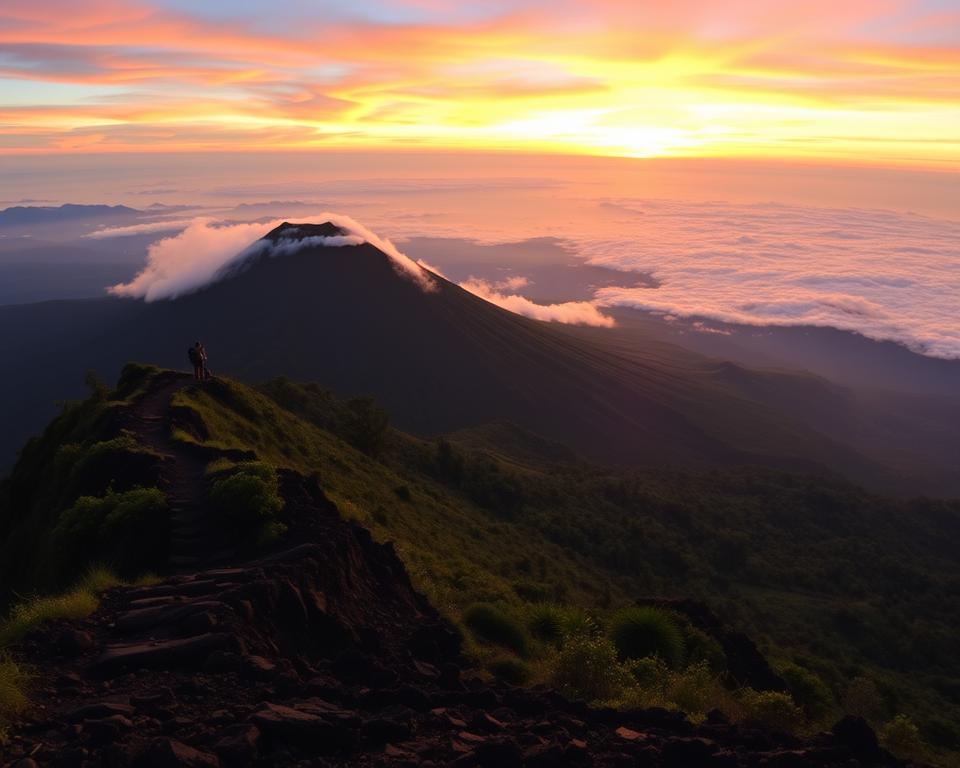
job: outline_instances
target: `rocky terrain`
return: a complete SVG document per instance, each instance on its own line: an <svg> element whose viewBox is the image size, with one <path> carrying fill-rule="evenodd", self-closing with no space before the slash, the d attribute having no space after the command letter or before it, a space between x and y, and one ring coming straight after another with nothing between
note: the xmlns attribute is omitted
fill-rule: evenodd
<svg viewBox="0 0 960 768"><path fill-rule="evenodd" d="M99 609L90 619L49 624L29 635L13 652L35 672L35 707L15 725L3 755L4 766L204 766L367 765L552 766L557 765L678 766L894 765L864 722L849 717L810 741L731 725L717 712L696 728L680 714L659 710L620 711L592 708L544 688L525 689L486 682L473 675L460 652L459 638L413 588L391 545L375 543L363 528L343 520L315 482L286 474L283 493L302 523L296 533L301 543L243 563L174 575L153 586L116 588L105 593Z"/></svg>

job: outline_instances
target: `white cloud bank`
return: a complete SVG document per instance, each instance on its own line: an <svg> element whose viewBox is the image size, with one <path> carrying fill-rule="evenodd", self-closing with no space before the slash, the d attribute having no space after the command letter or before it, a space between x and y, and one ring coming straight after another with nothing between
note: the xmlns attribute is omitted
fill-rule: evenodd
<svg viewBox="0 0 960 768"><path fill-rule="evenodd" d="M617 201L618 224L591 238L572 233L568 242L587 263L628 272L651 273L660 287L603 287L594 294L597 306L626 306L667 314L755 326L822 326L857 332L872 339L896 341L921 354L960 359L960 222L880 210L819 208L763 204L697 203L674 201Z"/></svg>
<svg viewBox="0 0 960 768"><path fill-rule="evenodd" d="M319 246L337 247L369 243L390 257L397 272L415 281L425 291L435 290L435 280L417 264L400 251L388 240L380 237L348 216L327 212L305 218L301 223L321 223L330 222L346 231L347 235L326 237L284 238L274 243L261 239L284 221L280 220L264 223L218 224L210 218L195 218L180 234L160 240L149 247L147 264L131 282L108 287L108 292L117 296L143 299L148 302L175 298L195 291L219 279L229 270L252 258L264 255L276 256L291 253L304 247Z"/></svg>
<svg viewBox="0 0 960 768"><path fill-rule="evenodd" d="M518 285L517 281L506 280L507 286L502 283L494 283L474 278L459 283L461 287L473 294L508 311L542 321L608 327L613 327L616 321L605 315L591 302L577 301L546 305L538 304L521 295L500 292L505 288Z"/></svg>

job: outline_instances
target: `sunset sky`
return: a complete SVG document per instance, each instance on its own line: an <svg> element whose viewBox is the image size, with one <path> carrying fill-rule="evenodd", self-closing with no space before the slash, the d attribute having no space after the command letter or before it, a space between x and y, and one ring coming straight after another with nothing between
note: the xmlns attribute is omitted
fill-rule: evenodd
<svg viewBox="0 0 960 768"><path fill-rule="evenodd" d="M421 147L478 150L498 149L634 157L685 156L753 157L952 169L960 167L960 2L956 0L728 0L724 2L621 0L355 0L351 3L301 0L128 0L5 0L0 6L0 154L84 152L336 148L391 149Z"/></svg>

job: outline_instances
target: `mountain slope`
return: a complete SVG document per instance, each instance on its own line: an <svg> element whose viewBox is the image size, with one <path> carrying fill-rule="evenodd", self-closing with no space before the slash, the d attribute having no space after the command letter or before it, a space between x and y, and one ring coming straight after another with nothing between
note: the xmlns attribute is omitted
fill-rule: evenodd
<svg viewBox="0 0 960 768"><path fill-rule="evenodd" d="M74 527L85 543L56 546L80 495L111 496L140 485L161 487L171 508L147 510L150 516L170 515L180 493L181 451L211 463L200 486L210 489L223 471L223 459L263 461L280 469L281 489L289 489L291 479L309 477L344 515L362 523L379 540L392 540L414 583L446 616L459 617L476 601L494 602L522 616L544 599L587 608L599 619L637 594L683 595L705 599L758 639L777 664L798 663L828 683L832 713L866 680L877 689L871 715L878 723L906 711L947 747L960 719L952 685L958 674L952 626L957 609L958 560L952 543L960 532L957 503L882 499L845 484L811 477L758 471L634 474L591 467L516 428L509 429L514 457L471 451L456 443L430 443L386 428L366 401L340 402L316 386L276 380L258 391L225 379L194 387L182 375L131 366L115 392L100 391L53 422L41 439L32 443L0 493L0 585L24 593L69 583L88 562L106 559L131 576L146 566L164 572L181 544L169 527L125 539L102 527L97 539ZM170 442L145 445L141 420L160 414ZM302 541L295 516L281 512L294 541ZM157 412L150 403L167 403Z"/></svg>
<svg viewBox="0 0 960 768"><path fill-rule="evenodd" d="M929 460L924 474L914 461L894 465L862 452L867 441L850 437L846 390L784 374L783 381L818 396L818 389L830 393L824 418L809 419L793 398L757 391L758 374L739 368L738 380L716 375L717 363L668 346L651 344L626 350L605 348L558 327L510 314L437 277L435 291L427 292L398 274L390 258L370 244L341 247L308 246L276 258L262 257L198 292L173 300L150 303L113 299L0 308L0 353L25 375L0 382L0 397L19 404L5 445L6 453L50 412L47 403L69 391L62 382L77 381L89 366L112 377L126 358L148 359L162 365L185 365L185 345L201 337L212 354L212 367L254 381L284 374L300 380L316 380L341 393L367 392L385 404L400 426L420 433L435 433L507 419L599 460L629 465L709 465L754 463L806 469L828 468L877 485L943 490L960 481L941 463ZM322 225L284 225L267 238L304 238L331 232ZM956 444L955 429L946 430L946 449ZM880 408L863 414L868 421L880 418Z"/></svg>

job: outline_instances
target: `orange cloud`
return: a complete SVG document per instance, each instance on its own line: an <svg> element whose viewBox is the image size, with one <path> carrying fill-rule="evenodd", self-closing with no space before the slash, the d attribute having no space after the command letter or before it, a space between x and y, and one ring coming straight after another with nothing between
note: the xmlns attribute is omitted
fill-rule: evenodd
<svg viewBox="0 0 960 768"><path fill-rule="evenodd" d="M62 0L41 3L8 0L0 10L0 152L159 150L409 146L526 150L625 156L765 156L855 160L955 168L960 162L960 50L931 38L950 13L915 13L900 0L818 0L777 4L748 0L720 4L686 0L668 4L618 0L504 3L500 13L468 14L477 8L441 0L373 3L368 17L283 17L283 10L264 10L260 19L236 14L225 21L173 10L161 2L100 0L80 5ZM56 89L56 98L31 103L31 81ZM404 12L410 20L383 19Z"/></svg>

